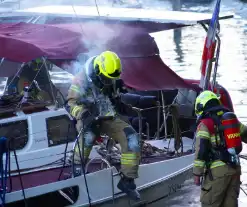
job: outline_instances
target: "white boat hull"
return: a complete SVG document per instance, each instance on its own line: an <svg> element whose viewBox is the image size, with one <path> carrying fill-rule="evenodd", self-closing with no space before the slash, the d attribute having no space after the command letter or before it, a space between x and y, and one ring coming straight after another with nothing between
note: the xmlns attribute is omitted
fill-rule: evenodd
<svg viewBox="0 0 247 207"><path fill-rule="evenodd" d="M154 163L140 165L139 172L139 177L136 181L137 186L142 196L141 203L148 203L167 196L180 188L184 181L190 179L192 175L191 171L194 154L189 155L172 159ZM117 188L117 184L120 178L115 167L112 167L92 173L86 175L90 198L91 198L91 203L97 206L106 206L113 202L113 193L115 198L115 203L119 206L125 206L129 201L127 197ZM25 189L25 195L27 199L33 197L57 191L66 188L78 186L79 190L79 195L77 201L70 206L89 206L88 197L85 185L84 176L80 176L75 178L71 178L66 180L60 181ZM15 202L19 200L23 200L23 194L21 190L6 194L6 202L9 203Z"/></svg>

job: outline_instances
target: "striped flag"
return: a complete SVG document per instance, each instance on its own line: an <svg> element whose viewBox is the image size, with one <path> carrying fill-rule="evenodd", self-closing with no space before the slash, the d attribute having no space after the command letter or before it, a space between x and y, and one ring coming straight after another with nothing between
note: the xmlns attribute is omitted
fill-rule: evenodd
<svg viewBox="0 0 247 207"><path fill-rule="evenodd" d="M205 41L202 57L201 68L201 74L200 87L204 89L208 89L208 84L210 80L211 70L212 66L210 63L211 61L214 57L215 48L216 44L216 33L218 25L218 21L219 17L221 0L217 0L212 17L210 23Z"/></svg>

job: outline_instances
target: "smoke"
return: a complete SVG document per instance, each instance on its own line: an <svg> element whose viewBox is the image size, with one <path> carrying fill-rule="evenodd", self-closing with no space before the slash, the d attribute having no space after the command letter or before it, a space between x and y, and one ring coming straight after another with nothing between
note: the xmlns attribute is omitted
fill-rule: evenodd
<svg viewBox="0 0 247 207"><path fill-rule="evenodd" d="M86 55L90 56L88 57L96 55L100 52L104 51L105 50L109 50L109 46L114 43L114 39L115 39L121 35L121 30L115 27L113 28L101 22L94 21L90 21L90 22L83 23L82 28L86 28L82 30L82 37L83 35L82 41L81 39L83 45L88 49L88 53L87 51Z"/></svg>
<svg viewBox="0 0 247 207"><path fill-rule="evenodd" d="M116 48L114 44L118 45L118 41L114 43L114 39L117 39L121 34L124 39L124 32L122 29L114 27L114 28L105 24L94 21L89 22L85 22L81 23L81 28L82 36L81 43L87 48L88 52L83 54L80 54L77 58L77 60L68 66L71 67L70 71L75 74L81 71L87 59L100 53L106 50L112 50L108 47L113 45L113 49ZM53 5L65 5L76 8L76 6L93 6L96 8L95 0L45 0L41 1L25 0L20 0L20 9L24 9L33 7L37 7ZM96 0L100 12L101 6L118 7L130 7L139 8L143 6L145 0ZM65 68L69 65L64 65ZM130 39L125 41L131 41Z"/></svg>
<svg viewBox="0 0 247 207"><path fill-rule="evenodd" d="M96 21L90 21L85 23L85 22L81 23L81 25L77 25L82 34L81 43L85 48L86 48L87 52L79 54L76 60L69 65L63 66L65 67L73 74L76 74L80 72L85 75L85 71L82 71L87 60L91 57L98 55L102 52L107 50L111 50L110 47L114 44L114 40L121 35L121 30L116 30L108 26L103 23L100 23Z"/></svg>

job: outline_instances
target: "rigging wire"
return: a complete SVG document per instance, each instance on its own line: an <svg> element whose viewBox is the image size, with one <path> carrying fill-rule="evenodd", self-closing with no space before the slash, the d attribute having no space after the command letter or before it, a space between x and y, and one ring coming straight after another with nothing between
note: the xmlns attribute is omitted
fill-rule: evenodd
<svg viewBox="0 0 247 207"><path fill-rule="evenodd" d="M8 172L7 174L8 165L9 151L6 146L7 140L7 138L5 137L1 137L0 140L0 159L0 167L1 179L1 183L0 198L2 202L2 206L5 206L5 201L7 190L7 184L8 176L7 178ZM3 162L3 156L5 152L5 168Z"/></svg>
<svg viewBox="0 0 247 207"><path fill-rule="evenodd" d="M59 182L60 180L65 167L66 163L67 150L69 142L69 137L71 126L71 124L69 124L68 127L67 138L65 148L64 155L63 166L60 172L58 179Z"/></svg>
<svg viewBox="0 0 247 207"><path fill-rule="evenodd" d="M83 132L82 136L85 136L83 135L84 133L84 129L82 128L80 133L78 135L75 142L75 146L78 145L79 152L82 168L83 173L84 177L85 184L88 198L89 204L90 207L91 205L91 200L89 192L88 185L86 177L85 166L84 149L84 143L82 143L83 147L82 145L82 150L83 152L81 153L79 141L81 131L82 132ZM75 153L73 149L72 163L72 167L73 173L74 175L74 157ZM78 16L74 7L73 1L72 0L72 5L71 5L77 19L79 20ZM95 0L95 4L97 9L98 15L100 16L99 10L97 2L97 0ZM82 34L84 34L83 28L80 22L79 23ZM84 141L84 139L81 140Z"/></svg>
<svg viewBox="0 0 247 207"><path fill-rule="evenodd" d="M21 187L22 192L23 196L24 200L23 198L25 205L25 207L28 207L28 205L24 189L23 181L21 175L19 164L16 152L16 150L13 150L14 154L14 156L16 163L18 173Z"/></svg>
<svg viewBox="0 0 247 207"><path fill-rule="evenodd" d="M12 190L12 186L11 171L10 162L11 164L10 157L11 144L12 142L14 143L13 146L15 146L15 142L14 144L15 139L12 136L7 142L7 144L5 146L7 147L6 152L6 164L5 170L6 176L6 181L7 183L7 174L8 174L9 175L10 185L11 190ZM16 151L17 150L13 149L13 152L16 164L18 175L20 182L22 192L23 196L23 200L25 205L25 207L28 207L28 204L25 193L24 188L21 172L19 165L19 164ZM7 167L8 167L9 172L7 173ZM5 184L5 188L7 187L6 183ZM2 145L4 144L2 143L1 143ZM8 166L7 166L8 164L10 165ZM5 190L6 192L6 189L4 189Z"/></svg>
<svg viewBox="0 0 247 207"><path fill-rule="evenodd" d="M45 62L43 62L36 74L31 83L29 86L31 88L33 84L35 79L36 79L40 72L42 67L43 67L44 63ZM21 100L18 104L15 109L16 109L16 110L20 108L22 103L22 98Z"/></svg>
<svg viewBox="0 0 247 207"><path fill-rule="evenodd" d="M239 155L240 158L247 160L247 156L245 155ZM245 195L247 196L247 192L240 186L240 188Z"/></svg>
<svg viewBox="0 0 247 207"><path fill-rule="evenodd" d="M93 1L95 2L95 4L97 11L99 17L100 15L99 10L97 2L97 0Z"/></svg>
<svg viewBox="0 0 247 207"><path fill-rule="evenodd" d="M84 180L86 188L88 198L89 206L90 207L92 206L91 202L91 198L90 197L88 185L86 175L85 169L85 165L84 148L84 126L82 126L82 127L76 138L76 139L73 151L72 158L72 170L73 176L75 173L74 159L75 153L75 148L77 144L78 146L77 145L79 152L80 162L83 173ZM81 138L82 136L82 151L81 153L79 139Z"/></svg>
<svg viewBox="0 0 247 207"><path fill-rule="evenodd" d="M247 194L245 190L240 186L240 188L245 195L247 196Z"/></svg>

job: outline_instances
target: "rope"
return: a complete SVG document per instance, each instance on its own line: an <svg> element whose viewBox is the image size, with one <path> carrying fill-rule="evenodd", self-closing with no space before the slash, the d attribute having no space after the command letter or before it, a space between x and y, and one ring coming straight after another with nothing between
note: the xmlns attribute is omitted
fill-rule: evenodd
<svg viewBox="0 0 247 207"><path fill-rule="evenodd" d="M183 153L183 143L181 134L181 130L179 126L179 115L178 106L174 104L172 105L171 105L169 109L172 116L172 121L174 137L174 148L177 152L178 154L178 150L180 149L181 146L181 153Z"/></svg>

